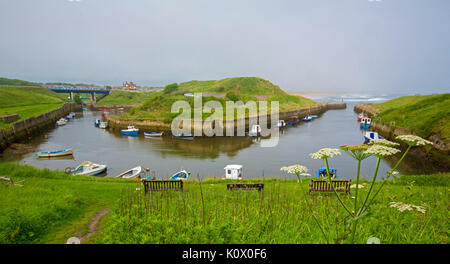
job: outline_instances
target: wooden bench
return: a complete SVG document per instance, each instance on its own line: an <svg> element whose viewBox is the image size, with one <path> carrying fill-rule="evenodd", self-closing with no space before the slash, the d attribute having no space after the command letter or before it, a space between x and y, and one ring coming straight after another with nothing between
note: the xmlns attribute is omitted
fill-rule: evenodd
<svg viewBox="0 0 450 264"><path fill-rule="evenodd" d="M158 191L179 190L183 190L183 181L179 180L144 180L143 182L145 190L145 194L146 193L150 191Z"/></svg>
<svg viewBox="0 0 450 264"><path fill-rule="evenodd" d="M256 190L261 191L263 188L264 190L264 183L250 184L238 184L234 183L236 184L227 184L227 190Z"/></svg>
<svg viewBox="0 0 450 264"><path fill-rule="evenodd" d="M316 180L312 179L309 186L311 186L309 192L311 196L314 192L319 192L332 193L334 192L328 180ZM332 180L332 183L337 193L342 192L346 194L350 194L350 188L351 180Z"/></svg>

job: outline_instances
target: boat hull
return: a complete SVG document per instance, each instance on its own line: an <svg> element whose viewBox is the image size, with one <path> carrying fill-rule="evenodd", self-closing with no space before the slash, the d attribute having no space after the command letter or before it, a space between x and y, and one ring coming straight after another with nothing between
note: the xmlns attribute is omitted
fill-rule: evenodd
<svg viewBox="0 0 450 264"><path fill-rule="evenodd" d="M153 137L161 137L163 134L163 132L146 132L145 131L144 136Z"/></svg>
<svg viewBox="0 0 450 264"><path fill-rule="evenodd" d="M38 153L38 157L42 158L43 157L57 157L64 156L73 155L73 149L64 149L66 150L56 151L40 152Z"/></svg>

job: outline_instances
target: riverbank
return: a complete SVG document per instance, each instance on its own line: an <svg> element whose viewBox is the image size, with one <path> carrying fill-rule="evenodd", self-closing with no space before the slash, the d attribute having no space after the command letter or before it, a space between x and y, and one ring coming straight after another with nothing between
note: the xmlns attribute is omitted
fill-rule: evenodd
<svg viewBox="0 0 450 264"><path fill-rule="evenodd" d="M95 231L82 243L293 243L326 243L309 208L313 206L315 217L324 227L330 243L348 243L350 239L346 233L345 222L341 222L345 212L335 205L336 199L332 196L308 196L309 178L299 183L295 180L274 179L269 177L263 179L243 180L239 183L250 183L265 182L264 191L226 191L227 180L206 179L200 182L193 178L187 181L182 192L170 192L166 195L144 195L140 181L86 176L71 176L62 172L11 163L0 163L0 174L17 182L24 181L22 187L18 185L8 186L0 182L0 243L65 243L70 236L86 237L94 219L98 224ZM359 221L356 243L364 243L371 236L379 237L382 243L448 243L447 224L448 187L450 174L404 176L394 181L388 181L371 208L371 215ZM425 207L426 214L415 210L402 212L390 207L390 202L401 202ZM341 196L346 203L352 203L353 190L350 195ZM360 195L366 194L368 188L361 188ZM142 210L144 206L153 204L152 209Z"/></svg>
<svg viewBox="0 0 450 264"><path fill-rule="evenodd" d="M81 106L75 103L66 103L56 109L37 116L34 116L12 124L10 128L5 128L1 129L0 140L0 154L4 150L11 144L20 142L29 137L40 133L40 131L46 127L51 126L55 126L55 122L62 117L66 115L71 112L81 111Z"/></svg>
<svg viewBox="0 0 450 264"><path fill-rule="evenodd" d="M358 113L363 112L372 119L371 130L377 131L381 135L387 139L395 141L396 136L408 134L416 134L434 143L433 146L428 148L419 148L411 150L411 156L415 158L418 162L425 162L443 171L450 171L450 137L449 133L450 111L450 94L445 94L441 95L421 96L411 96L398 98L379 104L359 104L354 106L354 111Z"/></svg>
<svg viewBox="0 0 450 264"><path fill-rule="evenodd" d="M171 131L171 124L151 119L139 118L127 118L116 115L106 115L105 119L109 122L110 128L114 130L118 130L126 128L128 125L132 125L141 129L151 129L160 131L169 132ZM279 119L287 121L290 117L295 116L301 119L309 114L321 115L322 114L329 110L346 109L346 103L326 103L316 106L310 107L306 107L301 109L279 113ZM232 127L235 129L240 120L234 120L232 121L224 121L223 126L224 133L228 127ZM198 122L191 120L191 126L194 130L196 126L203 127L203 120ZM249 125L249 119L247 116L244 121L247 129ZM268 123L270 124L270 115L268 115L267 118Z"/></svg>

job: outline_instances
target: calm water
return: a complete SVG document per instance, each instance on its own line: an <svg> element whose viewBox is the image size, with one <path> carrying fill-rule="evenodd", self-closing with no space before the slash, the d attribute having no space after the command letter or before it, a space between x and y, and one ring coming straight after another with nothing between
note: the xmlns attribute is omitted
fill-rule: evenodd
<svg viewBox="0 0 450 264"><path fill-rule="evenodd" d="M323 161L310 159L309 154L323 147L337 147L343 144L361 144L363 140L363 133L359 128L353 108L355 102L343 99L348 102L346 110L332 110L325 113L317 119L311 122L288 128L280 136L279 144L272 148L261 148L261 143L246 137L231 137L197 138L192 141L176 139L169 137L160 138L128 137L106 130L95 128L93 124L95 118L100 117L98 112L90 112L78 113L76 119L71 121L65 126L52 129L46 133L30 142L35 148L36 152L61 149L70 147L74 149L74 160L70 159L48 160L38 160L35 152L16 158L22 163L37 167L63 170L67 167L74 167L83 161L90 161L108 165L108 172L103 176L112 176L117 175L129 168L139 165L150 168L158 177L166 177L181 169L185 169L191 172L193 176L199 174L201 178L208 176L214 176L221 177L224 173L224 167L228 164L240 164L244 166L244 177L248 178L261 177L263 172L265 176L286 176L280 171L280 167L295 164L302 164L309 168L310 174L315 175L318 168L323 166ZM345 153L339 156L330 160L331 166L337 168L339 178L355 178L356 162ZM371 157L363 162L362 176L368 178L372 175L376 159ZM382 160L380 173L390 169L388 162ZM328 101L341 101L341 98L323 98ZM288 179L296 176L288 175Z"/></svg>

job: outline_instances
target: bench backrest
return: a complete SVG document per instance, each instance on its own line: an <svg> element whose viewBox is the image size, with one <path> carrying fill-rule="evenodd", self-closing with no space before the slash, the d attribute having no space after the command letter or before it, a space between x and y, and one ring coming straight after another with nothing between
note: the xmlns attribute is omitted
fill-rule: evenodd
<svg viewBox="0 0 450 264"><path fill-rule="evenodd" d="M227 190L256 190L261 191L264 187L264 183L248 184L239 184L235 183L233 184L227 184Z"/></svg>
<svg viewBox="0 0 450 264"><path fill-rule="evenodd" d="M310 185L310 195L314 192L333 192L333 189L330 184L328 180L311 180ZM337 192L344 192L347 194L351 193L350 192L350 188L351 180L332 180L332 183Z"/></svg>
<svg viewBox="0 0 450 264"><path fill-rule="evenodd" d="M183 188L183 181L175 180L146 180L142 183L144 184L145 192L146 193L149 191L157 191L176 190L182 190Z"/></svg>

